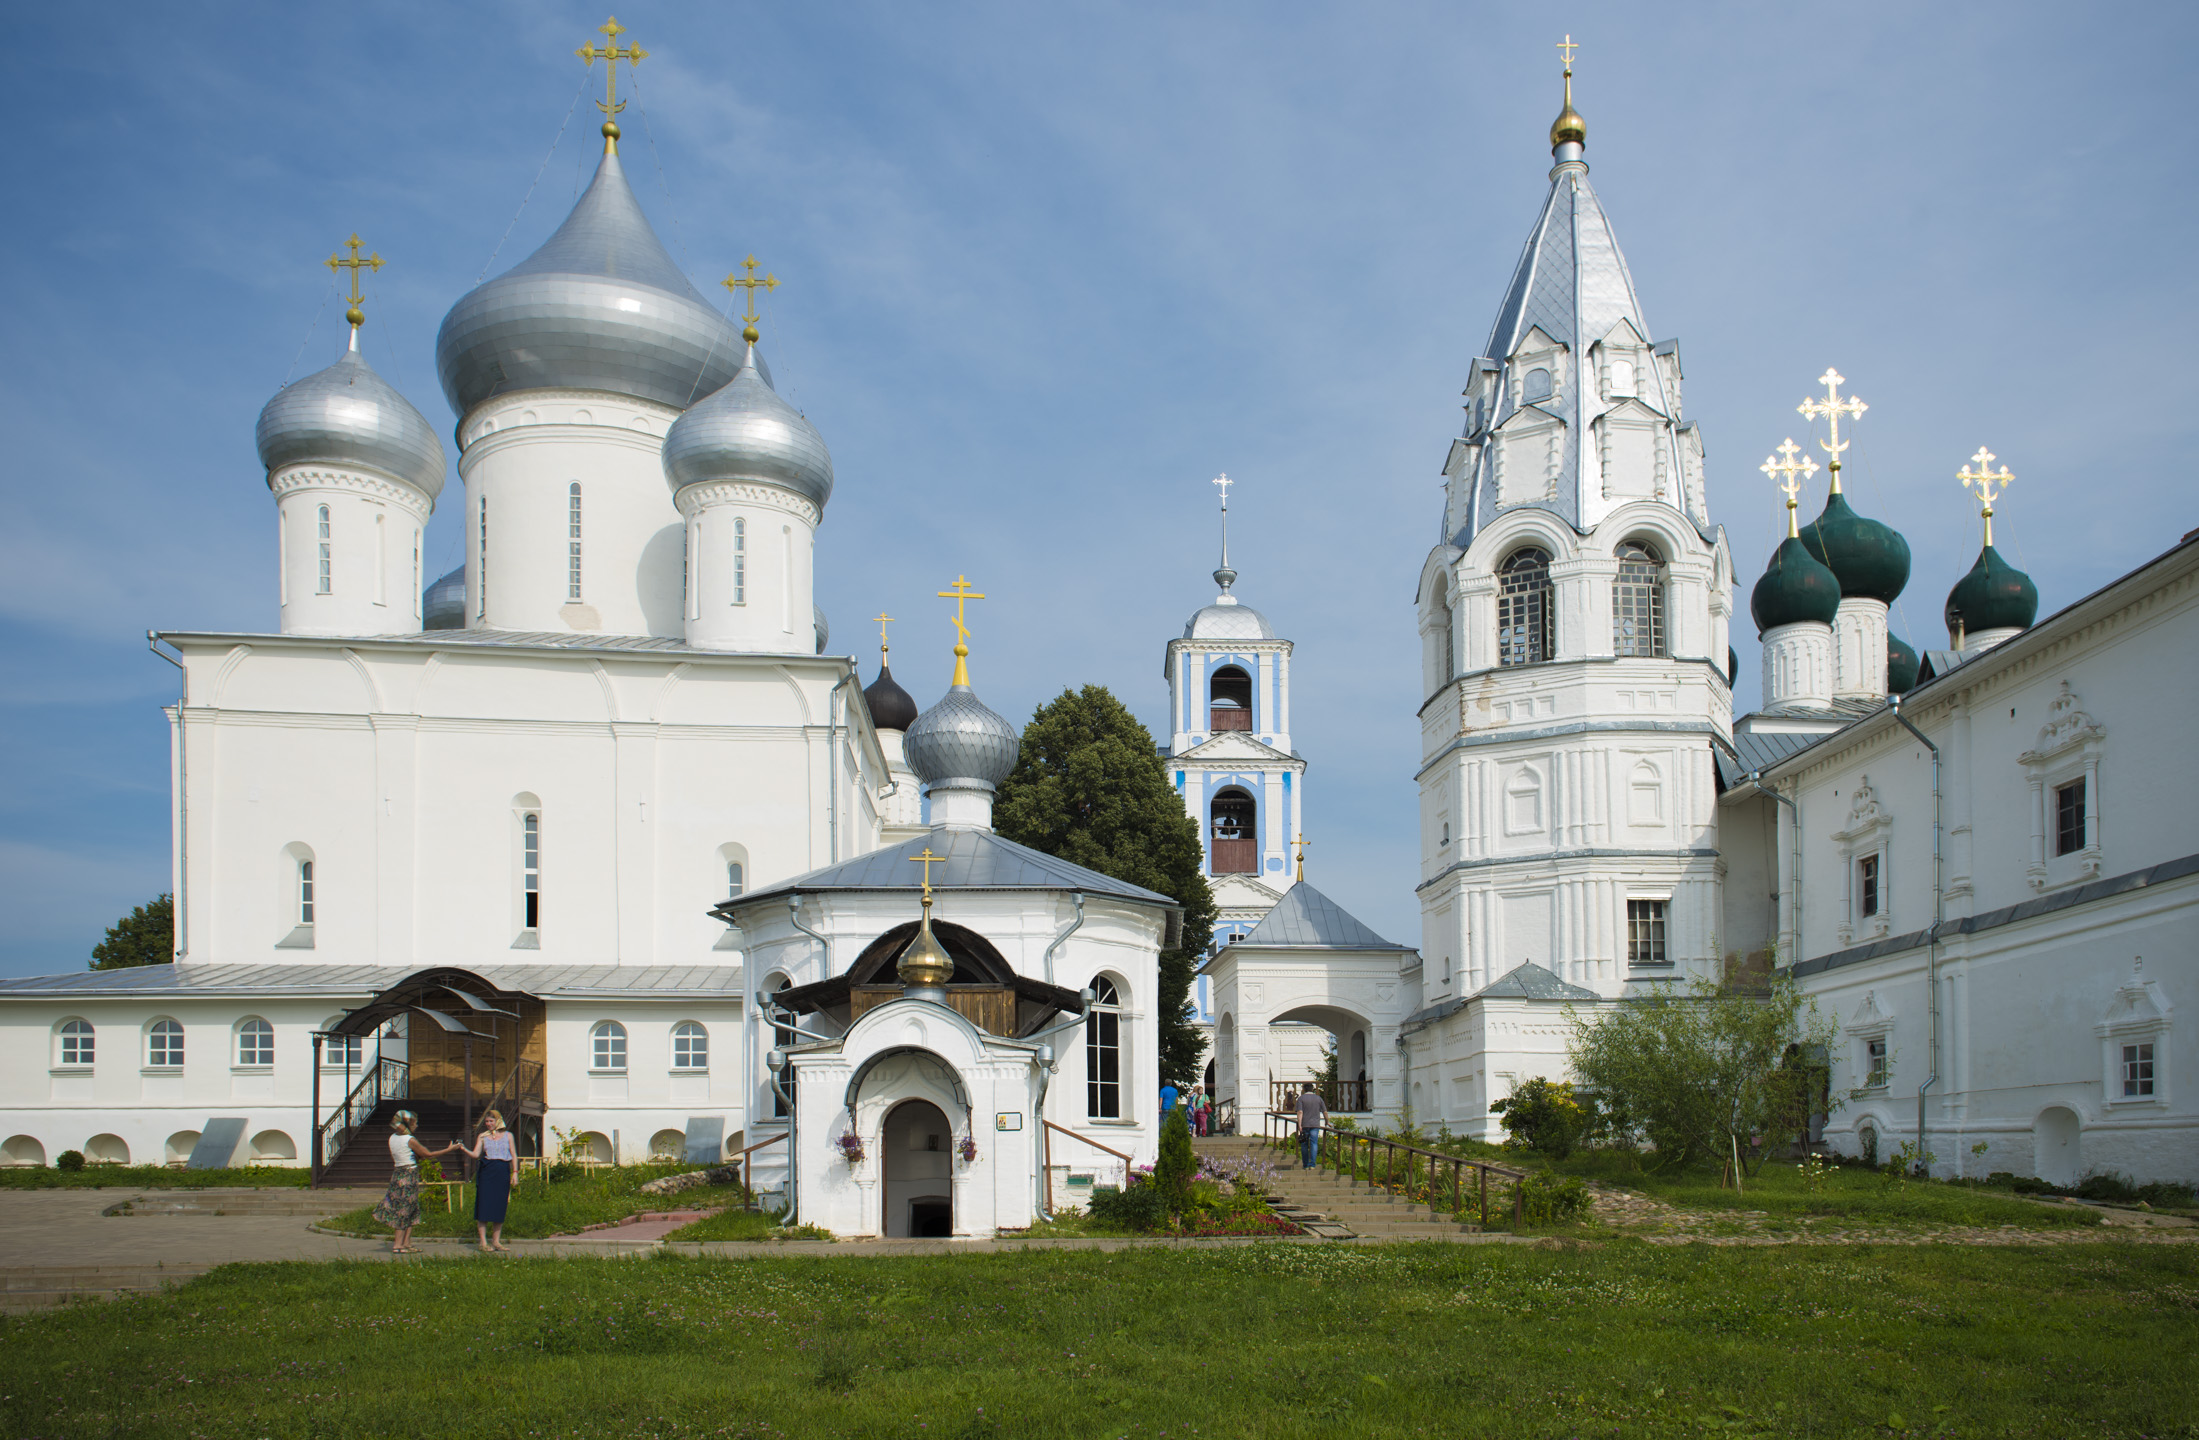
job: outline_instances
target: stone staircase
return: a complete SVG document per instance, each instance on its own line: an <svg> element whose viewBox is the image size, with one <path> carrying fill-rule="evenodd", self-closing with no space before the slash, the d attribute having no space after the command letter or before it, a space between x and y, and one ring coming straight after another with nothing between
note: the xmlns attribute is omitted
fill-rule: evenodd
<svg viewBox="0 0 2199 1440"><path fill-rule="evenodd" d="M1479 1225L1461 1223L1428 1207L1366 1184L1355 1184L1324 1171L1301 1169L1294 1146L1288 1152L1267 1150L1257 1138L1215 1137L1193 1140L1196 1152L1218 1156L1259 1153L1277 1167L1270 1201L1277 1213L1322 1238L1359 1238L1379 1240L1453 1240L1479 1233Z"/></svg>
<svg viewBox="0 0 2199 1440"><path fill-rule="evenodd" d="M393 1132L391 1121L399 1110L411 1109L420 1121L416 1136L429 1150L437 1149L460 1137L464 1119L458 1105L426 1100L389 1100L382 1102L334 1160L324 1168L319 1185L323 1188L369 1188L379 1191L387 1186L394 1167L387 1144ZM444 1161L444 1173L455 1177L463 1158L453 1157Z"/></svg>

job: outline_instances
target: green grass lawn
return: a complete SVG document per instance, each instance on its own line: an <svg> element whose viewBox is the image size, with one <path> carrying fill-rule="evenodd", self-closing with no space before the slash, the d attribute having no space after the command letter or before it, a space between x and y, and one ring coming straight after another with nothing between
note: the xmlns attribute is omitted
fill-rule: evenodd
<svg viewBox="0 0 2199 1440"><path fill-rule="evenodd" d="M233 1265L173 1292L0 1321L0 1433L30 1436L425 1436L1072 1437L1417 1435L1482 1437L1767 1435L2192 1436L2199 1391L2199 1246L2096 1243L2031 1247L1657 1247L1625 1241L1598 1248L1259 1244L1213 1251L1037 1252L952 1257L463 1261Z"/></svg>
<svg viewBox="0 0 2199 1440"><path fill-rule="evenodd" d="M668 1195L641 1195L640 1185L688 1167L675 1166L627 1166L600 1170L557 1180L526 1179L511 1193L505 1229L506 1238L535 1239L578 1232L590 1224L604 1223L646 1211L670 1211L741 1205L748 1197L739 1185L704 1186ZM423 1218L414 1231L415 1237L476 1237L472 1212L475 1193L470 1183L455 1192L455 1203L448 1212L441 1208L438 1188L423 1196ZM370 1206L328 1218L321 1224L339 1233L376 1237L389 1236L390 1228L373 1219ZM745 1235L713 1235L707 1238L752 1238Z"/></svg>
<svg viewBox="0 0 2199 1440"><path fill-rule="evenodd" d="M303 1188L311 1181L308 1167L253 1167L195 1170L157 1166L88 1165L79 1171L64 1171L54 1167L0 1166L0 1188L25 1189L76 1188L145 1188L172 1189L220 1187Z"/></svg>

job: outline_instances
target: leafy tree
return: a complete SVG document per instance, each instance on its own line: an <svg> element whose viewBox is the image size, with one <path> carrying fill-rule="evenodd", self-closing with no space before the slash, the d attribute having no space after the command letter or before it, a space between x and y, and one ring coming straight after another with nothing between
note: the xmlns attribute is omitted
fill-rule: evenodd
<svg viewBox="0 0 2199 1440"><path fill-rule="evenodd" d="M152 901L136 907L107 930L105 937L93 950L89 968L96 971L169 963L174 960L174 925L172 895L162 894Z"/></svg>
<svg viewBox="0 0 2199 1440"><path fill-rule="evenodd" d="M1760 1166L1763 1156L1805 1132L1812 1106L1834 1104L1821 1089L1822 1067L1804 1059L1833 1042L1836 1027L1784 974L1764 988L1741 989L1699 982L1685 995L1660 991L1591 1016L1568 1010L1575 1029L1569 1048L1576 1080L1609 1108L1630 1118L1657 1152L1660 1167L1681 1167L1738 1153Z"/></svg>
<svg viewBox="0 0 2199 1440"><path fill-rule="evenodd" d="M1536 1077L1518 1086L1511 1095L1492 1104L1491 1111L1501 1116L1510 1146L1545 1154L1558 1161L1568 1157L1592 1122L1592 1111L1576 1096L1570 1085Z"/></svg>
<svg viewBox="0 0 2199 1440"><path fill-rule="evenodd" d="M1000 790L994 810L995 830L1006 838L1120 880L1170 896L1184 908L1180 943L1159 955L1159 1071L1162 1083L1191 1084L1198 1073L1204 1045L1192 1024L1191 985L1195 966L1210 946L1217 909L1204 875L1198 827L1169 783L1151 734L1105 687L1089 685L1040 706L1023 732L1019 762Z"/></svg>

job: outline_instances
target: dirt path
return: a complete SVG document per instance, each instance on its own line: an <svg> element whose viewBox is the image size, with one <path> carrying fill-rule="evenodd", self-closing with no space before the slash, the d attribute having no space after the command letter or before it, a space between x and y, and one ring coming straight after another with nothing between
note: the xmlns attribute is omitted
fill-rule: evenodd
<svg viewBox="0 0 2199 1440"><path fill-rule="evenodd" d="M1770 1245L1909 1244L2034 1245L2118 1240L2148 1243L2199 1243L2199 1221L2118 1208L2095 1207L2104 1222L2098 1227L2021 1228L2016 1226L1978 1227L1925 1223L1867 1224L1848 1217L1774 1217L1763 1210L1686 1208L1631 1190L1590 1183L1593 1222L1654 1244Z"/></svg>

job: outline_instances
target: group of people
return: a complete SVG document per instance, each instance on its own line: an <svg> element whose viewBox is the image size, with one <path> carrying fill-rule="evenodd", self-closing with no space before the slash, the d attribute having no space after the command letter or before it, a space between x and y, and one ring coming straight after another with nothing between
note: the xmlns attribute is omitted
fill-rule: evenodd
<svg viewBox="0 0 2199 1440"><path fill-rule="evenodd" d="M1216 1132L1216 1104L1203 1085L1196 1085L1185 1091L1172 1084L1164 1084L1161 1091L1161 1107L1163 1124L1171 1111L1182 1109L1192 1134L1197 1137L1205 1137Z"/></svg>
<svg viewBox="0 0 2199 1440"><path fill-rule="evenodd" d="M476 1161L474 1214L479 1248L483 1253L508 1252L502 1237L516 1165L516 1148L499 1112L493 1109L485 1112L480 1133L471 1147L456 1141L438 1150L430 1150L417 1138L418 1118L412 1111L402 1109L394 1116L389 1146L394 1169L385 1195L370 1213L393 1230L392 1254L414 1254L410 1233L421 1217L423 1180L418 1162L461 1153Z"/></svg>

